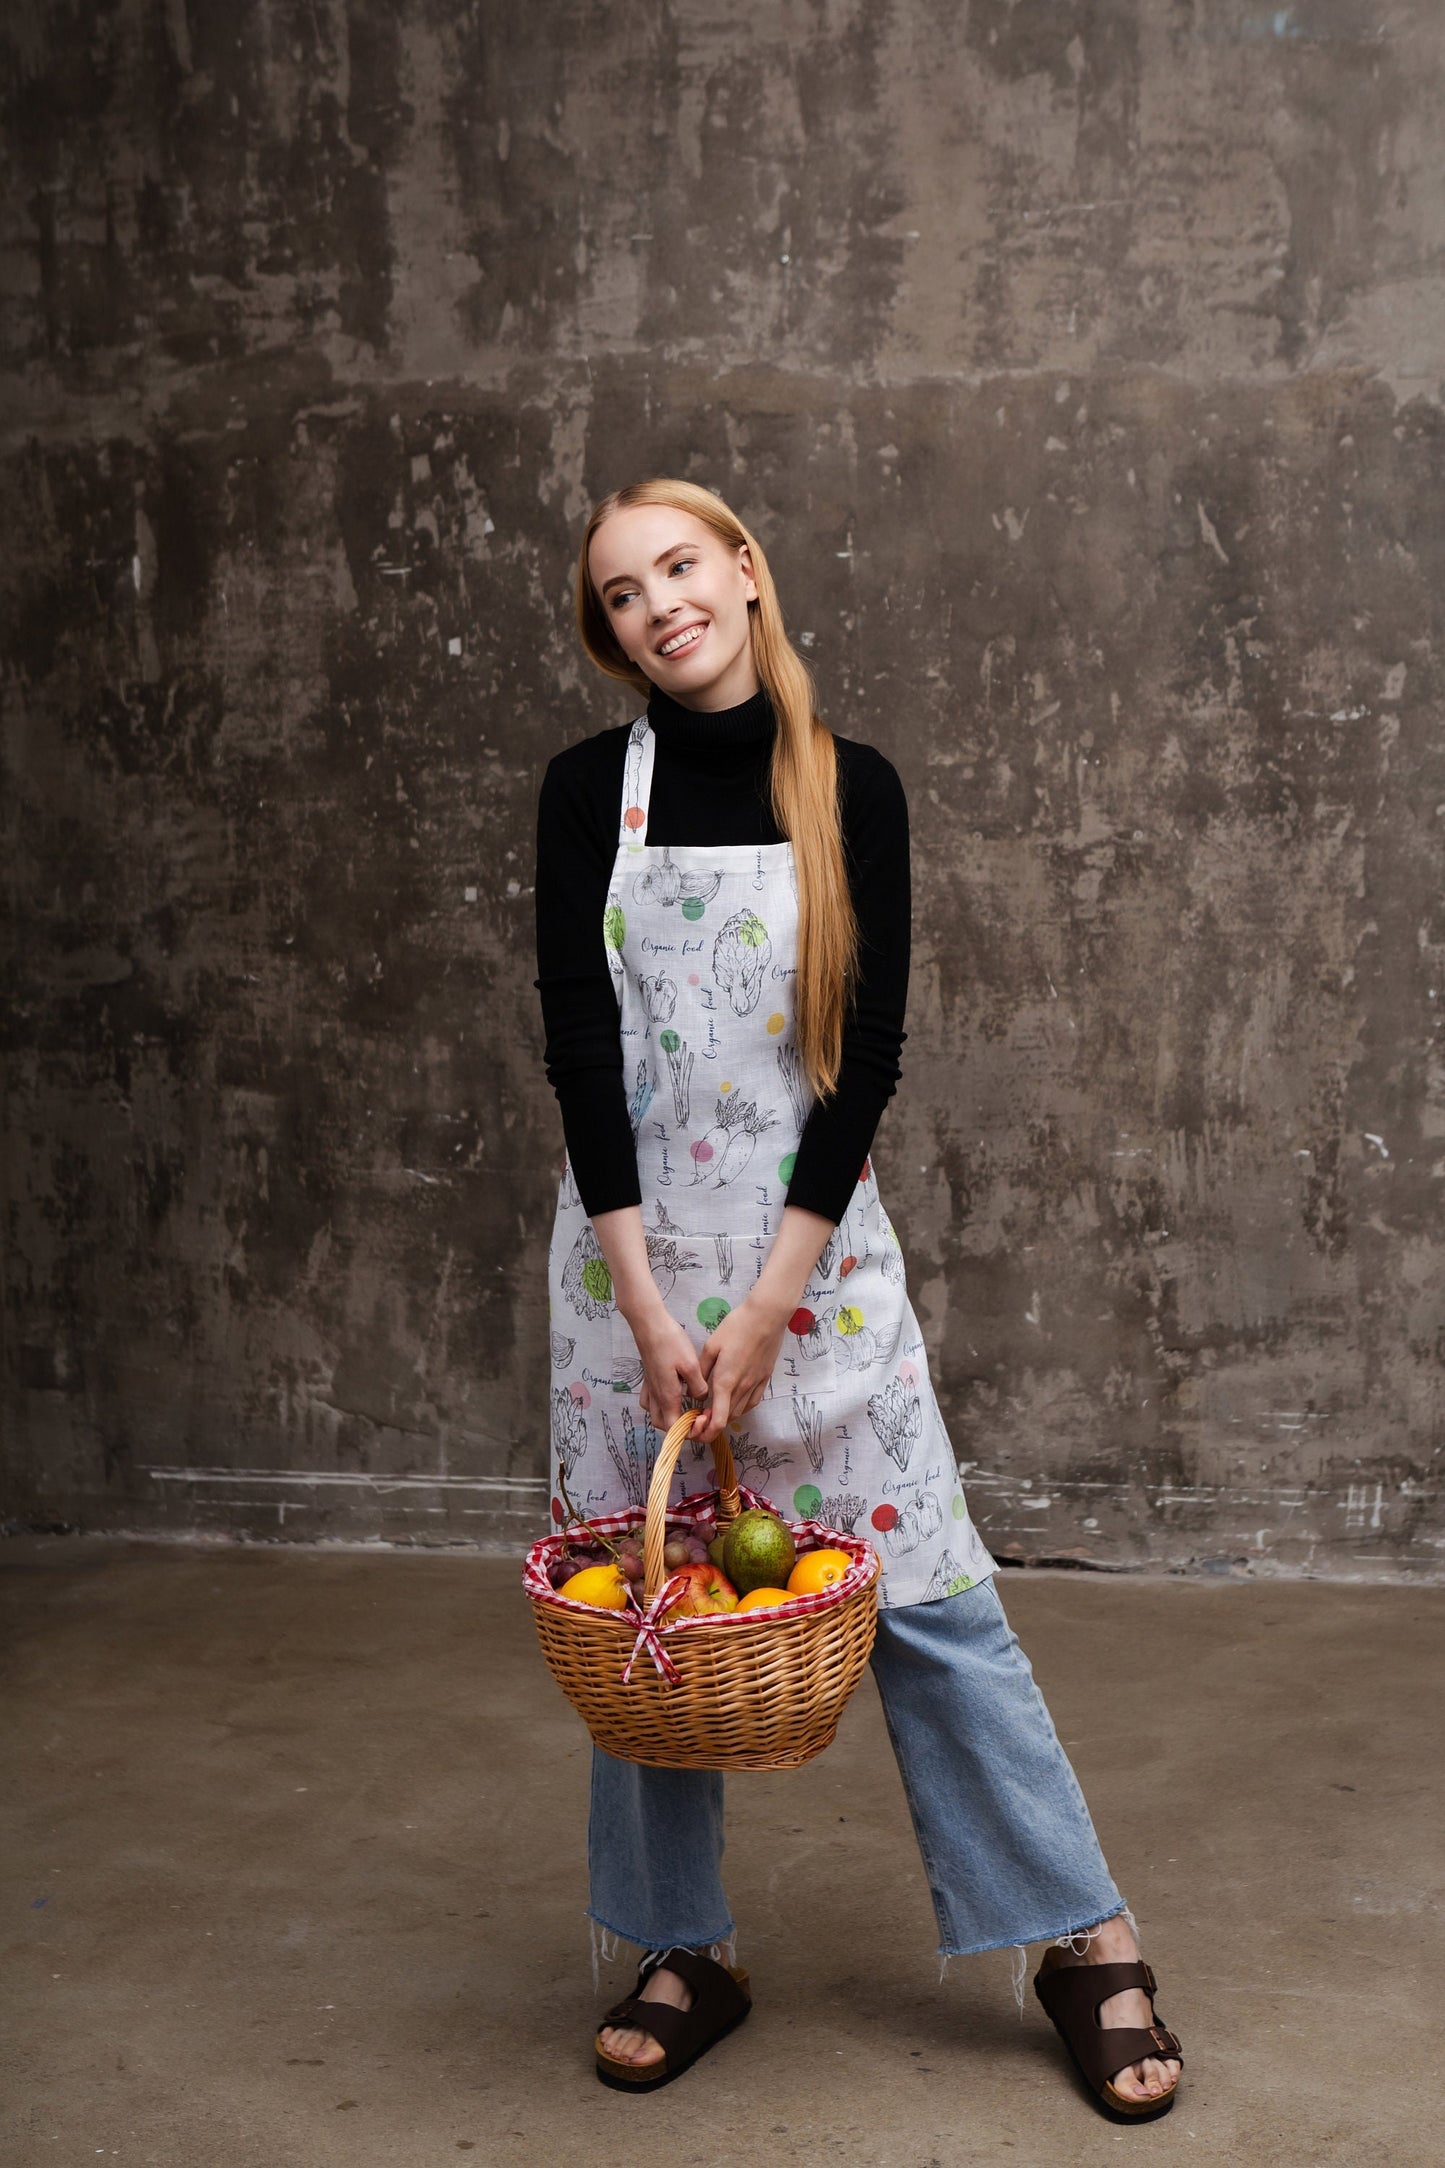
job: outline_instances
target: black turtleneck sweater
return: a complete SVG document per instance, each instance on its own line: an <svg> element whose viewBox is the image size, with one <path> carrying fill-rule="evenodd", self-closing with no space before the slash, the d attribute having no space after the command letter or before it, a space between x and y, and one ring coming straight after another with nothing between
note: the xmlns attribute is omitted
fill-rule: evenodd
<svg viewBox="0 0 1445 2168"><path fill-rule="evenodd" d="M617 1001L600 931L618 840L627 725L590 736L553 757L545 773L538 802L536 897L538 979L546 1038L546 1074L558 1097L571 1170L589 1217L641 1202L636 1158L624 1087ZM879 1117L897 1085L909 970L911 900L907 804L894 766L868 745L836 737L843 847L860 935L860 983L845 1028L837 1091L809 1110L785 1201L840 1220L871 1147ZM688 709L653 687L646 709L657 740L647 834L650 845L760 845L782 841L768 801L774 713L765 689L738 706L708 713Z"/></svg>

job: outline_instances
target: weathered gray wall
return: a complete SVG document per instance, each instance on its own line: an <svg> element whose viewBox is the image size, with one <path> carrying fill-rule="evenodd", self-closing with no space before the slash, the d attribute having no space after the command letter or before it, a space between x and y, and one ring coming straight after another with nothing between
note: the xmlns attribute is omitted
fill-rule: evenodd
<svg viewBox="0 0 1445 2168"><path fill-rule="evenodd" d="M561 1150L531 981L531 833L539 772L559 745L633 712L580 658L569 623L569 573L588 502L626 478L672 470L717 486L765 540L831 722L895 758L916 823L916 958L905 1081L876 1149L978 1518L1003 1555L1375 1572L1438 1567L1445 1344L1442 592L1445 588L1445 22L1433 0L747 0L731 9L406 0L118 0L90 7L11 4L5 26L5 872L14 942L4 1205L8 1509L19 1522L457 1540L519 1537L542 1513L546 1232Z"/></svg>

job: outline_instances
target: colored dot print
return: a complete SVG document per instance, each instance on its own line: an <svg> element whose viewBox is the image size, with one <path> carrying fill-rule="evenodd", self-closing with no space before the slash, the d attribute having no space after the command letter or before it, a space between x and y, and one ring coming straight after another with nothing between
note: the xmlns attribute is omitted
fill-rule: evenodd
<svg viewBox="0 0 1445 2168"><path fill-rule="evenodd" d="M788 1329L798 1336L805 1336L813 1330L816 1322L814 1313L806 1307L800 1307L794 1311L788 1321Z"/></svg>
<svg viewBox="0 0 1445 2168"><path fill-rule="evenodd" d="M879 1533L886 1533L895 1527L898 1521L898 1510L891 1503L884 1503L875 1508L871 1516L871 1524Z"/></svg>
<svg viewBox="0 0 1445 2168"><path fill-rule="evenodd" d="M678 1051L681 1043L678 1033L670 1029L664 1029L659 1036L659 1044L663 1052L670 1054Z"/></svg>
<svg viewBox="0 0 1445 2168"><path fill-rule="evenodd" d="M906 1361L898 1365L897 1376L905 1384L915 1384L918 1380L918 1373L915 1366L910 1362Z"/></svg>
<svg viewBox="0 0 1445 2168"><path fill-rule="evenodd" d="M725 1094L730 1093L734 1088L733 1083L729 1080L724 1080L719 1085L719 1094Z"/></svg>
<svg viewBox="0 0 1445 2168"><path fill-rule="evenodd" d="M681 905L681 909L684 919L694 923L704 915L705 903L701 898L694 896L683 898Z"/></svg>
<svg viewBox="0 0 1445 2168"><path fill-rule="evenodd" d="M568 1389L570 1396L578 1407L584 1409L591 1405L591 1394L585 1383L579 1380L572 1382Z"/></svg>
<svg viewBox="0 0 1445 2168"><path fill-rule="evenodd" d="M864 1320L862 1310L853 1305L844 1305L837 1311L835 1321L838 1332L845 1337L851 1337L862 1329Z"/></svg>
<svg viewBox="0 0 1445 2168"><path fill-rule="evenodd" d="M583 1264L581 1276L583 1289L595 1301L606 1302L612 1299L612 1281L610 1271L605 1261L599 1258L591 1258Z"/></svg>
<svg viewBox="0 0 1445 2168"><path fill-rule="evenodd" d="M629 830L636 831L644 825L646 814L642 808L634 805L627 808L624 815L624 824Z"/></svg>
<svg viewBox="0 0 1445 2168"><path fill-rule="evenodd" d="M955 1494L952 1503L952 1513L955 1520L962 1521L966 1516L966 1503L963 1495Z"/></svg>
<svg viewBox="0 0 1445 2168"><path fill-rule="evenodd" d="M949 1597L963 1592L970 1588L974 1585L972 1577L966 1574L961 1574L954 1579L950 1581L945 1592Z"/></svg>
<svg viewBox="0 0 1445 2168"><path fill-rule="evenodd" d="M691 1155L695 1162L700 1166L704 1165L711 1160L714 1155L714 1148L705 1138L695 1140L690 1147Z"/></svg>
<svg viewBox="0 0 1445 2168"><path fill-rule="evenodd" d="M786 1184L791 1181L796 1162L796 1153L788 1153L780 1161L778 1165L778 1175L780 1180Z"/></svg>
<svg viewBox="0 0 1445 2168"><path fill-rule="evenodd" d="M622 948L625 936L626 925L624 913L619 906L611 905L605 910L603 923L604 941L607 946L617 950Z"/></svg>
<svg viewBox="0 0 1445 2168"><path fill-rule="evenodd" d="M817 1515L822 1503L822 1493L816 1485L806 1484L801 1486L795 1491L793 1501L795 1511L800 1519L808 1519Z"/></svg>
<svg viewBox="0 0 1445 2168"><path fill-rule="evenodd" d="M699 1323L709 1332L713 1331L730 1312L730 1305L720 1296L707 1297L698 1305L696 1313Z"/></svg>
<svg viewBox="0 0 1445 2168"><path fill-rule="evenodd" d="M700 985L700 975L695 972L688 975L687 983L694 988Z"/></svg>
<svg viewBox="0 0 1445 2168"><path fill-rule="evenodd" d="M840 1278L845 1277L856 1268L858 1261L856 1255L850 1254L842 1260L839 1270Z"/></svg>
<svg viewBox="0 0 1445 2168"><path fill-rule="evenodd" d="M567 1515L565 1507L559 1498L553 1497L551 1501L551 1516L554 1522L559 1526L565 1523Z"/></svg>
<svg viewBox="0 0 1445 2168"><path fill-rule="evenodd" d="M775 1012L767 1019L766 1030L771 1035L778 1035L784 1030L786 1020L782 1013Z"/></svg>

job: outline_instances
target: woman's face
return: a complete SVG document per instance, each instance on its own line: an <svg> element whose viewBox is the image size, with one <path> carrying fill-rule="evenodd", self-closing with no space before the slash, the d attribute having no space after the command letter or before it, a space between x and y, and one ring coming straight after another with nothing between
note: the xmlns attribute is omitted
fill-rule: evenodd
<svg viewBox="0 0 1445 2168"><path fill-rule="evenodd" d="M748 602L757 596L747 545L729 546L692 515L669 505L631 505L610 515L595 532L589 550L589 572L620 649L651 681L685 707L708 712L740 704L760 690L752 653ZM679 634L693 634L676 646Z"/></svg>

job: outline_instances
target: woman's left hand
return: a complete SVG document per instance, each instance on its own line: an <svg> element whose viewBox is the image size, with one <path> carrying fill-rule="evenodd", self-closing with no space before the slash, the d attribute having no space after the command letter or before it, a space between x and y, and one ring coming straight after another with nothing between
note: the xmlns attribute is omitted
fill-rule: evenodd
<svg viewBox="0 0 1445 2168"><path fill-rule="evenodd" d="M718 1325L699 1350L699 1361L709 1387L709 1402L691 1434L695 1442L710 1444L730 1421L748 1414L762 1399L780 1355L786 1323L753 1297L745 1297Z"/></svg>

